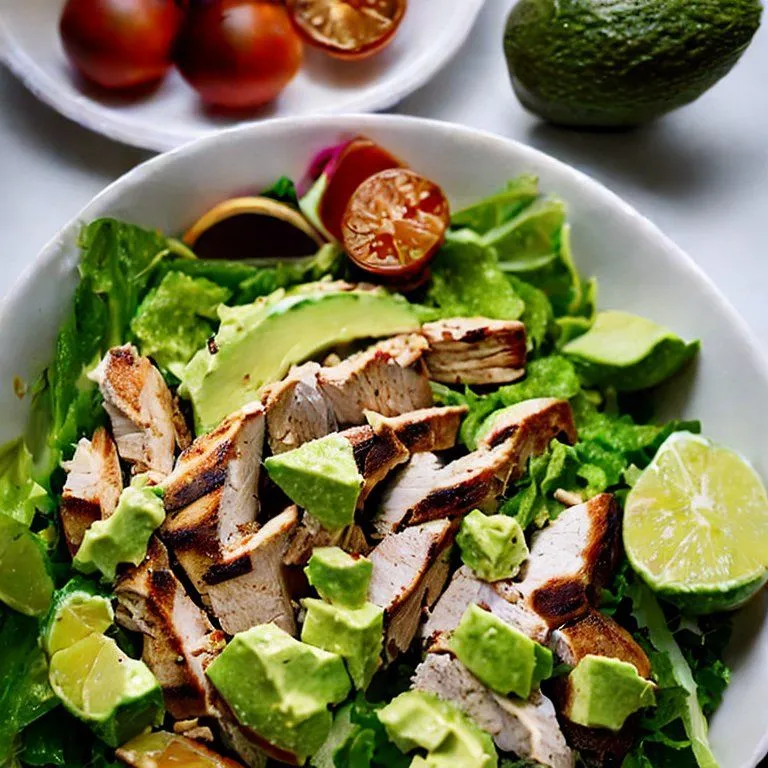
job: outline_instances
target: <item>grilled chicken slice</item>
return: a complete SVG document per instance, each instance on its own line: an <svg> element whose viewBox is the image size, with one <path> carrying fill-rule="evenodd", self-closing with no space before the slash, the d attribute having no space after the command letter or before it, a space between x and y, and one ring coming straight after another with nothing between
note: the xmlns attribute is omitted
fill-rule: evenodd
<svg viewBox="0 0 768 768"><path fill-rule="evenodd" d="M408 526L444 517L458 517L496 496L503 489L503 482L499 478L507 475L509 465L512 460L512 446L505 443L493 449L473 452L443 466L441 460L432 453L415 454L403 469L396 474L391 484L385 491L373 521L374 530L380 537Z"/></svg>
<svg viewBox="0 0 768 768"><path fill-rule="evenodd" d="M549 768L572 768L575 764L575 756L567 745L557 720L553 704L539 691L534 692L529 700L507 698L497 695L480 682L459 660L447 653L430 653L416 669L412 682L415 689L430 692L456 705L493 737L498 748L505 752L513 752L519 757Z"/></svg>
<svg viewBox="0 0 768 768"><path fill-rule="evenodd" d="M90 441L84 438L79 441L72 460L62 465L68 474L63 490L60 508L60 516L63 532L70 555L74 557L81 544L86 531L94 521L108 518L115 510L124 485L116 446L106 429L98 428Z"/></svg>
<svg viewBox="0 0 768 768"><path fill-rule="evenodd" d="M225 632L232 635L263 623L273 623L292 635L296 633L296 623L289 590L283 574L283 562L290 540L299 520L298 508L291 506L263 526L257 533L246 536L203 574L199 589Z"/></svg>
<svg viewBox="0 0 768 768"><path fill-rule="evenodd" d="M131 569L116 583L115 592L118 602L116 618L127 630L143 633L143 659L158 680L163 689L166 707L174 718L185 719L212 715L211 689L203 669L224 646L223 634L213 628L204 612L196 606L170 568L168 553L160 541L153 536L145 560L137 567Z"/></svg>
<svg viewBox="0 0 768 768"><path fill-rule="evenodd" d="M148 358L141 356L132 344L110 349L91 376L97 381L104 400L104 407L111 420L112 430L120 457L132 465L134 473L147 472L158 483L173 470L176 433L172 396L161 374Z"/></svg>
<svg viewBox="0 0 768 768"><path fill-rule="evenodd" d="M558 518L532 537L529 557L525 565L522 579L517 586L527 603L553 629L587 612L593 599L610 579L616 567L620 553L620 511L612 494L603 493L582 504L566 508Z"/></svg>
<svg viewBox="0 0 768 768"><path fill-rule="evenodd" d="M525 326L519 322L476 317L472 318L455 318L424 324L422 332L430 348L425 358L430 378L435 381L453 384L472 384L485 385L510 383L522 377L525 373L526 345Z"/></svg>
<svg viewBox="0 0 768 768"><path fill-rule="evenodd" d="M477 578L468 566L461 566L454 574L450 584L435 605L422 629L421 635L427 647L438 648L443 646L443 641L458 625L466 609L472 604L479 605L537 642L547 643L549 629L545 622L525 604L514 583L510 580L488 583Z"/></svg>
<svg viewBox="0 0 768 768"><path fill-rule="evenodd" d="M324 436L337 430L337 422L333 409L321 391L318 380L318 375L321 369L320 365L314 362L309 362L291 370L285 379L264 389L261 396L266 410L267 433L269 446L274 455L296 448L305 443Z"/></svg>
<svg viewBox="0 0 768 768"><path fill-rule="evenodd" d="M436 600L448 574L447 556L453 541L454 529L450 521L439 520L412 527L386 537L369 554L373 567L368 599L385 610L386 627L384 648L387 656L390 660L409 647L417 631L423 608Z"/></svg>
<svg viewBox="0 0 768 768"><path fill-rule="evenodd" d="M627 631L613 620L591 608L585 615L552 633L551 648L561 662L574 666L588 654L612 657L633 664L642 677L651 678L651 664L646 654ZM571 746L578 751L587 764L595 766L620 765L636 740L638 719L636 715L627 719L622 729L616 733L605 729L589 728L572 722L561 715L562 727ZM553 680L553 693L558 712L566 712L571 693L568 677Z"/></svg>
<svg viewBox="0 0 768 768"><path fill-rule="evenodd" d="M537 398L524 401L504 410L491 429L479 442L478 447L491 449L508 442L513 446L514 461L510 464L508 480L517 480L525 473L529 457L542 454L555 438L569 444L574 444L578 438L572 410L568 401L552 398Z"/></svg>
<svg viewBox="0 0 768 768"><path fill-rule="evenodd" d="M248 768L266 768L268 756L264 749L266 742L251 730L241 725L227 705L219 695L216 699L218 713L218 722L223 743L239 757ZM285 754L294 761L286 760L287 764L296 765L295 756Z"/></svg>
<svg viewBox="0 0 768 768"><path fill-rule="evenodd" d="M394 416L432 405L433 398L422 357L427 348L427 344L423 337L417 334L397 336L383 341L360 353L353 355L335 366L321 368L318 377L320 389L333 409L337 422L343 426L354 426L365 423L364 410L371 410L386 416Z"/></svg>
<svg viewBox="0 0 768 768"><path fill-rule="evenodd" d="M322 547L338 546L346 552L367 555L371 549L362 530L358 525L354 524L338 531L328 532L318 521L305 511L302 516L301 520L295 530L282 563L287 566L303 566L307 564L315 548Z"/></svg>
<svg viewBox="0 0 768 768"><path fill-rule="evenodd" d="M410 453L416 453L449 450L455 446L462 419L468 413L468 408L463 406L425 408L392 417L386 417L371 411L365 414L369 423L377 433L388 428L392 430Z"/></svg>

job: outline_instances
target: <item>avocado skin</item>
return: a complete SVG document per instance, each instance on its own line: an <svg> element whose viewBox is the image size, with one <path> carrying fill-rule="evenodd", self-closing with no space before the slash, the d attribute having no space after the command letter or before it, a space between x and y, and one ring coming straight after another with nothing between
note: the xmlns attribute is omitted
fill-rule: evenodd
<svg viewBox="0 0 768 768"><path fill-rule="evenodd" d="M638 125L695 100L730 71L749 44L759 26L762 8L760 0L520 0L513 8L506 23L504 47L514 91L525 108L551 122L568 126L616 128Z"/></svg>

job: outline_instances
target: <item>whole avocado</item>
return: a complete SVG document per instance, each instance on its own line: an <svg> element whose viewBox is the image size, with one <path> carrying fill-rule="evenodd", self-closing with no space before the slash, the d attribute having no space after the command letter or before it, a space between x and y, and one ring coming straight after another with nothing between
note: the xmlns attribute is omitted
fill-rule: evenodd
<svg viewBox="0 0 768 768"><path fill-rule="evenodd" d="M730 71L749 44L759 26L762 7L759 0L520 0L513 8L507 20L504 45L513 87L523 106L555 124L589 127L626 127L645 122L695 100Z"/></svg>

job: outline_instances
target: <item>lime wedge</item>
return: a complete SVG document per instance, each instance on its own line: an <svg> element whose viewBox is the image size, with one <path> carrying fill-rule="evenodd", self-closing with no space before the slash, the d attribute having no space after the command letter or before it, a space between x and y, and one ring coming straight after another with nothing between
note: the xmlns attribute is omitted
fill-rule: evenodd
<svg viewBox="0 0 768 768"><path fill-rule="evenodd" d="M92 633L67 648L56 652L51 659L49 671L51 686L70 712L88 724L97 735L110 746L115 747L134 737L150 726L161 724L163 716L163 700L161 690L154 676L143 662L129 658L121 651L113 640L100 634Z"/></svg>
<svg viewBox="0 0 768 768"><path fill-rule="evenodd" d="M49 608L54 587L45 545L39 537L18 521L0 513L0 600L12 608L26 615L35 616L44 614Z"/></svg>
<svg viewBox="0 0 768 768"><path fill-rule="evenodd" d="M69 581L63 588L55 593L50 611L44 620L41 629L41 640L44 649L49 656L75 643L93 633L102 634L113 623L114 614L110 600L97 592L99 588L92 582L78 577Z"/></svg>
<svg viewBox="0 0 768 768"><path fill-rule="evenodd" d="M631 565L655 592L691 613L705 613L736 608L754 594L768 580L768 496L760 478L748 462L735 452L686 431L671 435L662 445L653 461L640 477L626 499L623 528L624 545Z"/></svg>

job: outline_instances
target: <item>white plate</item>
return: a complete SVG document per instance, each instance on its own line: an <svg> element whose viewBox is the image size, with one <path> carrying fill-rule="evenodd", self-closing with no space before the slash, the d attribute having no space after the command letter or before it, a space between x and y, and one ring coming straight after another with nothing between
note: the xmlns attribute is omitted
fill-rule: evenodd
<svg viewBox="0 0 768 768"><path fill-rule="evenodd" d="M196 94L174 69L152 94L132 99L95 91L78 78L63 52L58 33L58 20L65 0L0 0L0 56L21 81L39 98L70 119L121 142L158 151L171 149L220 129L267 118L386 110L427 82L453 57L469 34L484 0L411 0L405 17L392 44L380 54L362 62L340 62L306 46L305 63L300 73L275 102L243 119L212 115L204 109ZM501 30L497 43L501 50Z"/></svg>
<svg viewBox="0 0 768 768"><path fill-rule="evenodd" d="M660 405L660 415L702 419L706 434L748 455L764 478L768 477L768 367L758 345L740 317L693 261L651 224L610 191L583 174L539 152L509 140L450 124L393 116L346 116L273 121L225 132L144 163L106 189L50 243L17 284L0 310L0 444L21 432L25 423L26 405L14 395L14 375L31 382L50 360L57 328L69 310L78 257L76 238L80 223L106 214L170 232L181 232L208 207L238 190L265 187L282 174L298 177L315 151L346 134L364 133L377 140L425 174L440 183L457 205L488 194L517 173L537 173L544 191L562 196L569 204L575 257L582 273L599 278L601 305L645 314L688 338L700 337L703 348L695 370L671 383ZM722 768L754 768L768 749L768 707L764 704L768 683L768 626L764 592L736 616L736 633L728 656L734 672L722 705L713 719L711 741Z"/></svg>

